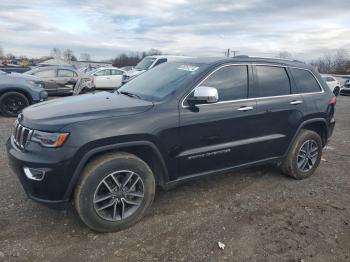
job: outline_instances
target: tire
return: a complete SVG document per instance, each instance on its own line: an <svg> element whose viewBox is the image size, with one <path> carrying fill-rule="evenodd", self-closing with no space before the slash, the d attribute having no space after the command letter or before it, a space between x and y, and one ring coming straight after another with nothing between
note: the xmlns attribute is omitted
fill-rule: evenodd
<svg viewBox="0 0 350 262"><path fill-rule="evenodd" d="M12 91L14 92L7 92L3 94L0 98L0 110L3 115L7 117L14 117L18 115L24 108L30 105L30 103L28 99L24 94L18 92Z"/></svg>
<svg viewBox="0 0 350 262"><path fill-rule="evenodd" d="M295 179L299 180L307 178L312 175L318 166L321 160L322 152L322 141L320 136L316 132L309 130L302 129L296 138L286 157L282 163L281 166L282 171L287 175ZM306 148L311 148L308 154L304 152ZM315 155L317 157L311 157ZM304 170L302 169L304 165ZM309 144L306 143L309 141ZM308 157L305 156L308 155Z"/></svg>
<svg viewBox="0 0 350 262"><path fill-rule="evenodd" d="M334 88L333 93L335 96L339 96L340 92L340 88L338 86Z"/></svg>
<svg viewBox="0 0 350 262"><path fill-rule="evenodd" d="M118 153L110 153L99 157L88 163L81 176L76 187L74 194L75 207L80 217L85 224L94 231L103 232L109 232L120 231L133 225L139 221L145 214L151 205L153 201L155 193L155 178L149 166L142 160L134 155L128 153L120 152ZM130 189L121 190L123 183L127 184L124 188ZM116 181L122 186L118 187ZM103 207L110 205L107 209ZM132 186L133 182L137 185ZM129 171L133 172L133 176Z"/></svg>

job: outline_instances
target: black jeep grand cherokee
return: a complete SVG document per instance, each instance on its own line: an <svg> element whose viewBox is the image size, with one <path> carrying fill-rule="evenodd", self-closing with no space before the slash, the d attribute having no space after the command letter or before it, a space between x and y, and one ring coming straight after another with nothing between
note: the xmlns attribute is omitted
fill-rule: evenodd
<svg viewBox="0 0 350 262"><path fill-rule="evenodd" d="M311 175L319 165L323 148L331 135L335 124L334 116L335 98L325 82L313 69L301 62L258 58L240 57L229 59L196 59L165 63L143 74L113 93L104 92L54 100L29 107L17 119L14 132L7 144L9 159L26 192L31 199L52 207L63 208L72 199L81 218L90 228L102 232L115 231L131 226L143 216L152 203L157 185L167 189L181 182L207 175L217 174L240 168L266 163L278 163L285 174L297 179L302 179Z"/></svg>

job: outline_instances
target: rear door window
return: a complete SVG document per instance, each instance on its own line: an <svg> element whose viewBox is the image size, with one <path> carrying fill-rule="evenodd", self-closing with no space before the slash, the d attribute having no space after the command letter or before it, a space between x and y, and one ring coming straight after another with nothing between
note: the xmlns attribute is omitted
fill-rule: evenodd
<svg viewBox="0 0 350 262"><path fill-rule="evenodd" d="M256 66L257 81L259 89L259 97L265 97L285 95L289 95L291 92L291 86L289 77L285 68L276 66Z"/></svg>
<svg viewBox="0 0 350 262"><path fill-rule="evenodd" d="M318 82L315 78L312 73L307 70L294 68L290 68L290 70L293 76L295 82L297 86L299 94L300 93L305 93L320 92L321 88Z"/></svg>

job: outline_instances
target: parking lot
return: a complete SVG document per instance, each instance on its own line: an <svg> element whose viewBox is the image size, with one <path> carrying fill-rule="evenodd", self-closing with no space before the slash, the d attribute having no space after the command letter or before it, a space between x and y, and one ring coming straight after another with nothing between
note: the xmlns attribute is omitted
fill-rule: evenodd
<svg viewBox="0 0 350 262"><path fill-rule="evenodd" d="M105 234L97 234L91 231L82 223L72 207L67 211L54 211L33 202L26 197L17 178L8 167L4 144L10 135L14 119L0 117L0 176L0 261L226 261L350 261L350 181L349 177L350 163L350 97L339 97L336 114L337 124L331 141L324 153L321 165L313 176L306 180L298 181L282 176L276 168L268 166L245 170L191 182L166 192L159 189L150 212L137 225L121 232ZM226 245L223 250L219 248L218 241Z"/></svg>

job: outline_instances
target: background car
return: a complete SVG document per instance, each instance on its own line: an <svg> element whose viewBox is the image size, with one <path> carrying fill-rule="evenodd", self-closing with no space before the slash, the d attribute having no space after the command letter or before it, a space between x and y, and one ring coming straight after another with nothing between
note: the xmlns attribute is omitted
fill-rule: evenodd
<svg viewBox="0 0 350 262"><path fill-rule="evenodd" d="M38 102L47 100L48 93L44 89L44 83L38 77L16 73L12 73L10 74L0 70L0 112L5 116L15 116L19 113L26 107L30 105Z"/></svg>
<svg viewBox="0 0 350 262"><path fill-rule="evenodd" d="M96 89L112 89L120 87L122 84L123 75L125 74L125 71L121 69L114 67L100 67L90 73L94 80L94 85Z"/></svg>
<svg viewBox="0 0 350 262"><path fill-rule="evenodd" d="M175 61L183 59L190 58L191 57L181 56L175 56L159 55L156 55L152 56L147 56L142 59L132 70L127 71L123 78L123 84L124 84L132 79L148 70L153 68L163 63L171 61Z"/></svg>
<svg viewBox="0 0 350 262"><path fill-rule="evenodd" d="M350 80L348 80L350 79L346 80L344 86L341 88L340 93L342 95L350 95Z"/></svg>
<svg viewBox="0 0 350 262"><path fill-rule="evenodd" d="M330 75L322 75L322 77L326 82L330 89L333 91L334 95L338 96L340 93L340 89L341 85L338 80L334 77Z"/></svg>
<svg viewBox="0 0 350 262"><path fill-rule="evenodd" d="M47 66L38 68L25 72L25 74L33 75L39 77L45 84L45 88L49 95L62 95L73 94L75 86L78 82L81 83L80 78L86 78L90 81L87 81L87 87L91 81L91 87L93 79L89 76L70 67L62 66Z"/></svg>

